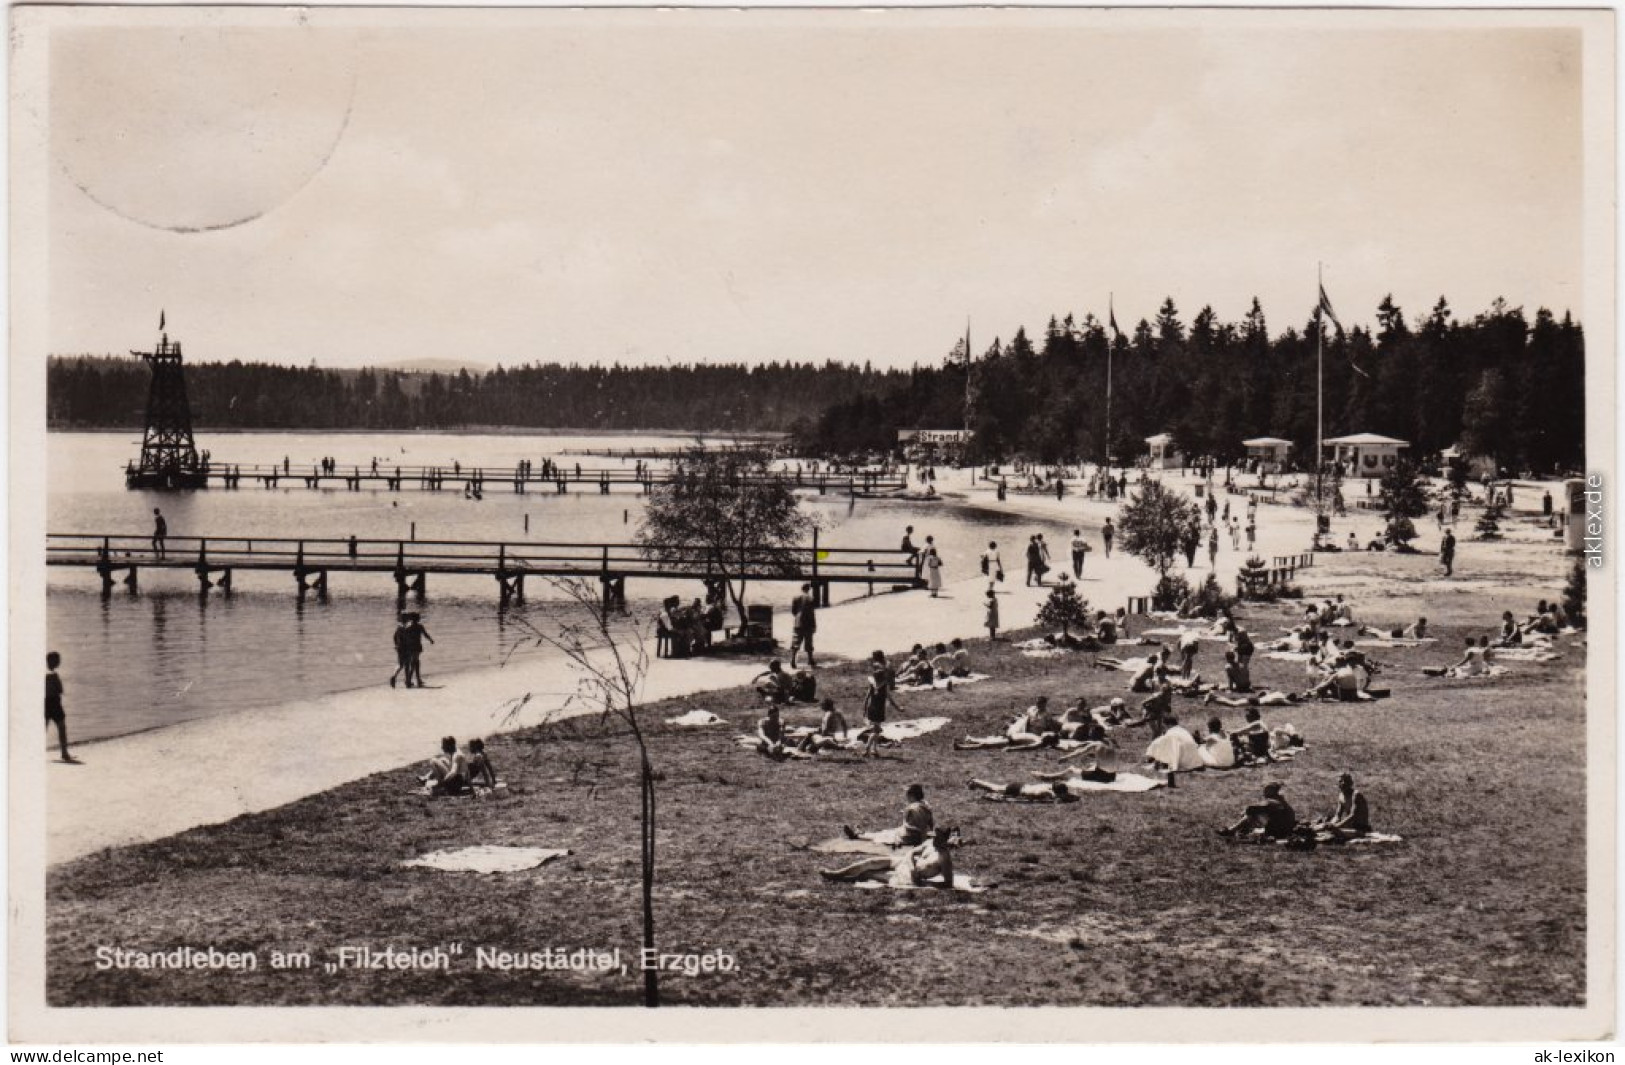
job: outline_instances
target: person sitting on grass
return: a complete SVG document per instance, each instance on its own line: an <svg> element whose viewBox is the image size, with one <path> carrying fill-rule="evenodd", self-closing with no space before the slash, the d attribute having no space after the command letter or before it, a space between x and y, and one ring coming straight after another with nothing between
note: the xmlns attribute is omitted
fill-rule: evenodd
<svg viewBox="0 0 1625 1065"><path fill-rule="evenodd" d="M1302 696L1306 699L1335 699L1339 701L1358 701L1371 698L1361 690L1359 672L1348 658L1340 654L1332 663L1330 671L1320 682L1311 686Z"/></svg>
<svg viewBox="0 0 1625 1065"><path fill-rule="evenodd" d="M1042 773L1035 773L1038 777L1051 780L1072 778L1101 783L1110 783L1116 781L1119 749L1115 742L1108 738L1104 728L1097 723L1090 725L1086 740L1082 745L1062 756L1062 761L1077 761L1078 765L1072 766L1064 776L1055 776Z"/></svg>
<svg viewBox="0 0 1625 1065"><path fill-rule="evenodd" d="M968 783L972 789L999 796L1005 801L1036 803L1068 803L1078 801L1079 796L1072 791L1065 782L1059 780L1048 783L1022 783L1018 782L1000 783L973 778Z"/></svg>
<svg viewBox="0 0 1625 1065"><path fill-rule="evenodd" d="M935 646L934 653L930 660L930 667L935 678L944 679L953 676L954 666L954 659L946 644L938 642Z"/></svg>
<svg viewBox="0 0 1625 1065"><path fill-rule="evenodd" d="M1263 802L1246 806L1241 818L1233 824L1216 830L1219 835L1238 840L1282 840L1291 838L1296 825L1295 813L1282 794L1283 786L1277 782L1270 782L1263 787Z"/></svg>
<svg viewBox="0 0 1625 1065"><path fill-rule="evenodd" d="M1372 830L1367 802L1362 793L1356 790L1352 774L1345 772L1339 777L1339 800L1334 812L1311 823L1322 841L1340 843L1371 834Z"/></svg>
<svg viewBox="0 0 1625 1065"><path fill-rule="evenodd" d="M1502 617L1502 624L1493 646L1502 648L1521 647L1523 643L1523 631L1510 611L1504 611Z"/></svg>
<svg viewBox="0 0 1625 1065"><path fill-rule="evenodd" d="M803 738L799 746L802 751L812 753L837 747L846 742L848 735L848 728L845 718L837 709L833 699L827 697L822 700L820 707L822 714L819 724L816 729Z"/></svg>
<svg viewBox="0 0 1625 1065"><path fill-rule="evenodd" d="M1256 707L1249 707L1245 713L1245 725L1229 733L1238 764L1249 765L1275 761L1271 752L1271 731L1262 719L1260 710Z"/></svg>
<svg viewBox="0 0 1625 1065"><path fill-rule="evenodd" d="M1250 672L1246 665L1241 662L1236 650L1226 650L1225 655L1225 664L1224 671L1226 691L1238 693L1248 693L1252 691Z"/></svg>
<svg viewBox="0 0 1625 1065"><path fill-rule="evenodd" d="M484 740L476 738L469 742L466 770L468 778L472 784L492 788L497 787L497 777L494 766L486 752Z"/></svg>
<svg viewBox="0 0 1625 1065"><path fill-rule="evenodd" d="M1095 620L1095 638L1101 645L1114 645L1118 640L1118 628L1115 619L1103 611L1098 611Z"/></svg>
<svg viewBox="0 0 1625 1065"><path fill-rule="evenodd" d="M789 700L793 691L793 680L784 670L780 661L775 658L768 663L767 670L753 678L752 683L758 693L771 704L780 704Z"/></svg>
<svg viewBox="0 0 1625 1065"><path fill-rule="evenodd" d="M1555 613L1545 600L1540 600L1536 612L1523 623L1522 629L1525 634L1556 635L1561 627L1557 624Z"/></svg>
<svg viewBox="0 0 1625 1065"><path fill-rule="evenodd" d="M951 663L950 675L956 678L962 678L970 675L969 654L962 639L956 637L950 643Z"/></svg>
<svg viewBox="0 0 1625 1065"><path fill-rule="evenodd" d="M786 755L786 740L785 727L781 719L779 702L770 702L767 707L766 716L759 722L757 734L757 748L759 752L770 757L781 758Z"/></svg>
<svg viewBox="0 0 1625 1065"><path fill-rule="evenodd" d="M936 828L931 837L902 855L868 857L838 869L818 871L824 879L839 882L855 882L863 880L877 880L899 885L932 886L952 887L955 881L952 854L957 838L957 829L949 827Z"/></svg>
<svg viewBox="0 0 1625 1065"><path fill-rule="evenodd" d="M439 796L462 794L470 790L467 754L460 750L454 737L448 736L442 738L440 753L430 760L426 774L419 779L429 794Z"/></svg>
<svg viewBox="0 0 1625 1065"><path fill-rule="evenodd" d="M859 834L848 825L842 825L843 836L850 840L867 840L895 846L917 846L932 836L935 830L934 813L925 800L925 790L921 784L910 784L905 793L906 802L902 826Z"/></svg>
<svg viewBox="0 0 1625 1065"><path fill-rule="evenodd" d="M1150 742L1146 751L1146 759L1158 768L1171 773L1198 769L1204 766L1195 737L1187 730L1180 726L1176 718L1170 716L1163 732Z"/></svg>
<svg viewBox="0 0 1625 1065"><path fill-rule="evenodd" d="M914 644L909 657L897 671L897 683L902 686L930 686L935 678L930 657L922 644Z"/></svg>
<svg viewBox="0 0 1625 1065"><path fill-rule="evenodd" d="M1198 753L1205 767L1218 769L1228 769L1236 766L1236 754L1232 738L1224 729L1219 717L1210 717L1207 723L1206 734L1200 738Z"/></svg>
<svg viewBox="0 0 1625 1065"><path fill-rule="evenodd" d="M1167 650L1163 649L1151 654L1143 666L1136 671L1131 679L1129 691L1139 693L1153 692L1157 690L1159 673L1166 674ZM1116 661L1103 658L1097 660L1097 665L1101 662Z"/></svg>
<svg viewBox="0 0 1625 1065"><path fill-rule="evenodd" d="M1476 644L1470 635L1465 640L1464 656L1456 663L1448 667L1425 667L1421 670L1424 675L1457 679L1467 678L1488 674L1490 651L1487 637L1481 637L1480 642Z"/></svg>
<svg viewBox="0 0 1625 1065"><path fill-rule="evenodd" d="M1140 716L1135 719L1123 722L1121 727L1130 728L1145 726L1153 739L1166 731L1173 716L1172 707L1173 688L1165 678L1155 693L1140 704Z"/></svg>

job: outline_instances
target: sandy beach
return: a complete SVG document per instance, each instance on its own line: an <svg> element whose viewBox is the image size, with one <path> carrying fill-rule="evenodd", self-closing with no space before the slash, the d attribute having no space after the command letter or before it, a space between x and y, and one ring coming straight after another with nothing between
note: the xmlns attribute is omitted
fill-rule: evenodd
<svg viewBox="0 0 1625 1065"><path fill-rule="evenodd" d="M556 717L577 680L556 662L520 654L504 667L429 678L445 686L405 692L382 685L245 713L223 715L87 745L77 751L82 765L49 765L47 861L53 865L108 847L145 841L275 807L381 770L428 759L443 734L465 737L500 734ZM857 659L878 648L894 654L915 643L984 638L982 598L988 584L973 559L946 558L943 593L933 600L925 590L881 594L831 607L820 614L819 653L832 659ZM1086 499L1076 490L1063 497L1012 493L1001 504L990 485L966 471L939 471L938 489L959 505L985 507L1044 520L1096 526L1118 511L1118 504ZM643 690L646 701L736 686L750 680L762 664L740 659L654 660ZM1096 535L1085 532L1092 546L1079 591L1096 608L1112 609L1150 591L1156 577L1146 565L1116 549L1108 560ZM1265 558L1305 551L1313 517L1302 508L1265 504L1258 510L1258 541L1253 553ZM1002 628L1029 628L1048 588L1024 587L1020 536L1012 535L1001 547L1008 578L998 586ZM1464 514L1458 565L1464 579L1514 542L1475 544ZM1333 523L1339 541L1352 529L1364 540L1377 533L1380 517L1353 509L1350 517ZM1229 590L1248 550L1234 551L1225 536L1217 560L1217 577ZM1436 550L1437 529L1424 519L1417 545L1424 552ZM1162 480L1193 493L1196 480L1167 470ZM1051 575L1069 567L1066 544L1056 543ZM1205 547L1193 570L1175 569L1200 582L1208 573ZM914 522L919 540L930 533L930 507ZM532 698L522 712L509 716L508 707L528 693ZM1361 497L1363 486L1352 483L1346 490L1351 502ZM1232 496L1232 510L1245 514L1243 496ZM771 594L789 599L790 586L778 586ZM1299 581L1313 587L1314 570L1307 570ZM781 618L780 640L789 639Z"/></svg>

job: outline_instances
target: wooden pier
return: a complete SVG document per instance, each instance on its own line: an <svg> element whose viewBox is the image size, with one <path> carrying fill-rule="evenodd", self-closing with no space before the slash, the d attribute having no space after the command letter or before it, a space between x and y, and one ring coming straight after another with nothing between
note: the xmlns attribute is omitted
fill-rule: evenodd
<svg viewBox="0 0 1625 1065"><path fill-rule="evenodd" d="M201 487L276 489L280 487L358 491L365 488L392 491L415 489L433 491L450 490L482 495L489 490L508 490L519 495L534 491L566 494L572 489L610 494L614 488L632 488L648 494L657 485L675 484L695 475L678 469L589 468L560 465L544 473L538 468L491 468L452 466L353 465L324 469L319 465L304 467L282 464L237 465L210 461L199 473ZM827 494L870 496L904 491L908 484L906 474L863 471L836 473L786 469L742 476L735 481L740 486L775 484Z"/></svg>
<svg viewBox="0 0 1625 1065"><path fill-rule="evenodd" d="M635 543L563 543L247 537L168 537L160 544L147 535L48 534L46 565L93 569L101 579L103 594L110 594L118 582L136 591L141 569L189 571L195 575L202 595L214 587L229 595L235 570L286 572L294 577L298 594L327 595L331 573L388 574L394 579L398 596L425 594L428 575L486 576L496 580L501 602L523 601L526 577L598 579L607 604L624 603L628 578L711 581L723 576L712 555L703 549L646 547ZM923 584L911 560L896 549L821 547L815 534L812 545L784 550L758 549L731 560L730 574L753 581L810 582L822 604L828 605L830 584L856 583L887 588L915 588Z"/></svg>

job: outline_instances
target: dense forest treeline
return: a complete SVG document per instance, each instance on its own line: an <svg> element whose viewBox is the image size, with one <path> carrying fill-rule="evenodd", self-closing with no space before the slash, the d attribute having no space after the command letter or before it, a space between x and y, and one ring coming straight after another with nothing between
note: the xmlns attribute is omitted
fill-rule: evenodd
<svg viewBox="0 0 1625 1065"><path fill-rule="evenodd" d="M962 342L940 366L884 371L838 363L637 367L534 365L450 374L373 370L330 370L238 362L187 364L187 378L195 423L200 428L374 429L393 430L501 426L522 428L789 431L808 452L826 454L890 450L902 428L973 429L976 458L1097 459L1105 452L1108 351L1111 359L1111 444L1118 459L1144 454L1144 437L1168 431L1189 456L1239 457L1243 438L1268 435L1290 439L1301 461L1312 455L1316 431L1316 333L1324 331L1325 435L1370 431L1409 440L1419 455L1457 445L1516 469L1578 468L1584 460L1585 339L1579 323L1541 308L1531 318L1501 300L1469 321L1457 320L1444 298L1410 322L1389 297L1377 307L1375 329L1309 321L1272 336L1258 300L1239 323L1222 322L1205 307L1186 325L1172 299L1124 335L1093 317L1051 319L1037 344L1023 330L968 360ZM149 377L145 365L134 358L52 358L48 378L49 423L53 428L138 427L142 422Z"/></svg>
<svg viewBox="0 0 1625 1065"><path fill-rule="evenodd" d="M881 371L840 364L692 365L638 368L546 365L447 374L364 369L359 371L235 362L187 362L186 379L195 426L202 429L450 429L473 425L558 429L625 429L782 431L854 396L890 391L907 379L907 371ZM151 374L138 358L53 357L48 370L48 418L51 429L141 427Z"/></svg>
<svg viewBox="0 0 1625 1065"><path fill-rule="evenodd" d="M1299 461L1311 461L1316 437L1316 319L1272 337L1258 300L1240 323L1224 323L1207 307L1186 324L1169 298L1155 318L1115 336L1096 318L1051 320L1037 345L1021 330L1008 343L996 339L976 360L965 360L962 341L942 367L916 372L889 392L841 401L797 433L809 451L824 453L888 446L900 427L971 428L977 458L1097 459L1104 455L1108 356L1110 350L1112 453L1121 460L1145 454L1145 437L1168 431L1187 456L1241 457L1243 438L1274 436L1292 440ZM1323 325L1325 436L1370 431L1410 441L1414 455L1456 446L1514 469L1576 468L1583 462L1585 423L1584 336L1578 323L1540 308L1532 318L1501 300L1470 321L1457 321L1444 298L1412 324L1388 297L1378 307L1376 330Z"/></svg>

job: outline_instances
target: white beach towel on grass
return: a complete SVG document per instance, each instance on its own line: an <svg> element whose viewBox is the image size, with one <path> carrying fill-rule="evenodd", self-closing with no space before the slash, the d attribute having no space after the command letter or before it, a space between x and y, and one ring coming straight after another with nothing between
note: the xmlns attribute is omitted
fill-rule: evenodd
<svg viewBox="0 0 1625 1065"><path fill-rule="evenodd" d="M1405 648L1416 647L1437 642L1436 638L1432 637L1417 638L1399 637L1383 637L1379 638L1368 638L1355 641L1357 647L1394 648Z"/></svg>
<svg viewBox="0 0 1625 1065"><path fill-rule="evenodd" d="M888 722L881 726L881 735L883 739L900 742L940 730L950 722L950 718L943 716L934 716L902 721ZM848 739L839 745L845 749L861 749L866 742L858 738L863 726L849 728ZM762 743L761 738L754 734L743 734L736 737L736 742L740 747L754 749ZM796 732L787 739L787 744L798 742L802 733Z"/></svg>
<svg viewBox="0 0 1625 1065"><path fill-rule="evenodd" d="M567 849L548 849L544 848L488 845L477 845L463 848L438 851L401 862L402 866L432 869L451 872L502 873L516 872L537 867L547 862L572 853Z"/></svg>
<svg viewBox="0 0 1625 1065"><path fill-rule="evenodd" d="M856 886L868 889L886 889L912 891L923 890L932 890L941 891L950 890L946 885L936 882L919 885L913 883L906 870L894 870L891 878L886 881L864 880L857 882ZM967 893L981 893L987 891L989 886L973 883L970 877L956 874L952 890Z"/></svg>
<svg viewBox="0 0 1625 1065"><path fill-rule="evenodd" d="M1403 837L1396 834L1378 833L1373 832L1364 836L1345 841L1344 845L1349 846L1391 844L1404 842Z"/></svg>
<svg viewBox="0 0 1625 1065"><path fill-rule="evenodd" d="M683 714L666 719L666 723L674 726L687 728L704 727L722 724L726 724L726 720L709 711L696 709Z"/></svg>
<svg viewBox="0 0 1625 1065"><path fill-rule="evenodd" d="M954 688L988 679L989 675L977 673L971 673L962 677L942 677L935 679L931 685L919 685L899 686L896 690L902 693L921 693L936 690L950 690Z"/></svg>
<svg viewBox="0 0 1625 1065"><path fill-rule="evenodd" d="M1072 778L1064 780L1069 791L1142 793L1166 786L1164 782L1135 773L1122 772L1117 774L1116 779L1110 783Z"/></svg>
<svg viewBox="0 0 1625 1065"><path fill-rule="evenodd" d="M1507 661L1526 662L1541 662L1554 661L1562 658L1561 654L1551 650L1547 647L1535 646L1508 648L1497 648L1492 652L1495 658Z"/></svg>

